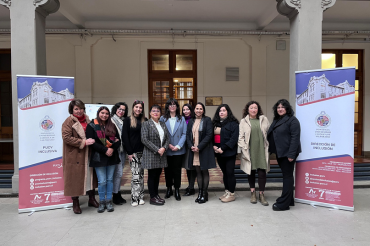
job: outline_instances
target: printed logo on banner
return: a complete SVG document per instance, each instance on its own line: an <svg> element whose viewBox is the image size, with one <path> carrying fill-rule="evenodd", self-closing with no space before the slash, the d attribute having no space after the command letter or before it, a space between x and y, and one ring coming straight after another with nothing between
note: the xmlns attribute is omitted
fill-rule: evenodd
<svg viewBox="0 0 370 246"><path fill-rule="evenodd" d="M47 115L40 121L40 128L45 131L49 131L53 130L55 125L54 124L53 120Z"/></svg>
<svg viewBox="0 0 370 246"><path fill-rule="evenodd" d="M330 126L331 122L331 119L329 115L324 112L326 111L322 111L320 114L315 117L315 121L317 126L321 128L325 128L329 126Z"/></svg>

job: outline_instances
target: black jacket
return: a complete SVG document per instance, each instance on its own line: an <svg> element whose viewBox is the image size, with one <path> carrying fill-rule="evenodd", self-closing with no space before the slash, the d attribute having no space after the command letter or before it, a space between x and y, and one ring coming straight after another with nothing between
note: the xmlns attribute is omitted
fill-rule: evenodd
<svg viewBox="0 0 370 246"><path fill-rule="evenodd" d="M126 117L123 124L122 131L122 136L121 138L124 144L123 145L125 148L128 155L132 155L133 153L142 152L143 152L144 146L141 141L141 119L137 118L137 124L135 128L131 128L131 119L130 117Z"/></svg>
<svg viewBox="0 0 370 246"><path fill-rule="evenodd" d="M295 116L289 116L285 115L282 119L273 121L267 133L270 146L276 145L276 153L278 158L287 157L293 159L295 159L301 151L300 136L300 124L298 120ZM271 143L272 140L275 143Z"/></svg>
<svg viewBox="0 0 370 246"><path fill-rule="evenodd" d="M213 148L212 144L213 132L213 125L210 117L204 116L201 121L199 128L199 142L198 146L199 150L199 156L200 166L201 170L205 170L217 167L216 166L215 157ZM195 119L190 119L187 128L187 145L190 151L189 150L188 164L190 169L194 168L193 167L193 162L194 152L190 150L193 145L193 137L192 130Z"/></svg>
<svg viewBox="0 0 370 246"><path fill-rule="evenodd" d="M235 121L230 121L225 124L225 125L221 127L220 138L221 138L220 145L221 149L223 153L219 155L223 157L228 157L236 155L238 146L237 144L239 135L239 124ZM213 137L213 141L214 143L214 139Z"/></svg>
<svg viewBox="0 0 370 246"><path fill-rule="evenodd" d="M101 167L119 164L120 163L120 159L118 153L118 149L121 145L121 141L120 140L112 144L111 148L115 149L114 150L113 155L109 157L105 154L108 149L100 140L97 135L96 131L94 129L90 124L94 124L92 123L91 123L87 125L86 132L86 139L91 138L95 140L94 144L90 145L90 150L91 150L89 159L90 161L89 166L92 167ZM119 139L119 135L116 131L116 138Z"/></svg>

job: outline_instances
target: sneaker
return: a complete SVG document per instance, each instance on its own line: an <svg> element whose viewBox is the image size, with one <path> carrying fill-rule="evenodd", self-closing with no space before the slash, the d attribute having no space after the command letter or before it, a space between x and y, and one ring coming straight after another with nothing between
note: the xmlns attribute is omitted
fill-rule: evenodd
<svg viewBox="0 0 370 246"><path fill-rule="evenodd" d="M146 202L142 199L139 200L139 205L144 205L145 203Z"/></svg>
<svg viewBox="0 0 370 246"><path fill-rule="evenodd" d="M107 212L113 212L114 210L114 209L113 205L112 200L107 200L106 203Z"/></svg>
<svg viewBox="0 0 370 246"><path fill-rule="evenodd" d="M102 200L101 202L100 200L99 206L97 212L99 213L103 213L105 211L106 205L106 201Z"/></svg>
<svg viewBox="0 0 370 246"><path fill-rule="evenodd" d="M135 207L139 205L140 204L136 201L132 202L131 201L131 206Z"/></svg>
<svg viewBox="0 0 370 246"><path fill-rule="evenodd" d="M225 192L220 198L219 196L219 200L221 200L226 197L229 192L228 190L225 190Z"/></svg>
<svg viewBox="0 0 370 246"><path fill-rule="evenodd" d="M229 192L226 197L225 197L222 199L220 200L225 203L235 201L235 197L234 193Z"/></svg>

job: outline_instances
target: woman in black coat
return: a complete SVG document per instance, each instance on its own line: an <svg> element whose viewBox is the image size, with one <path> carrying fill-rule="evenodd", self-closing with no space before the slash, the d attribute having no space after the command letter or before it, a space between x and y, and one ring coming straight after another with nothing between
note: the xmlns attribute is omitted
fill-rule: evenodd
<svg viewBox="0 0 370 246"><path fill-rule="evenodd" d="M214 152L216 153L217 162L223 173L223 178L225 189L225 194L218 198L223 202L230 202L235 200L235 196L234 194L235 190L236 182L234 171L237 152L238 145L237 145L239 134L239 122L234 116L230 108L227 104L221 104L217 109L213 119L213 128L214 132L213 145Z"/></svg>
<svg viewBox="0 0 370 246"><path fill-rule="evenodd" d="M269 153L276 153L277 160L283 174L283 189L282 194L273 205L273 210L278 211L289 210L290 206L294 206L294 196L293 192L294 180L293 174L294 170L294 165L298 156L301 151L300 136L300 124L298 120L294 115L294 112L289 102L285 99L281 99L273 106L274 116L274 120L271 125L267 134L269 143Z"/></svg>
<svg viewBox="0 0 370 246"><path fill-rule="evenodd" d="M98 178L98 190L100 202L98 212L103 213L106 207L108 212L113 212L114 210L112 202L113 182L113 177L116 165L120 163L120 159L117 151L121 144L119 135L114 125L111 120L109 109L103 106L98 109L97 118L89 123L86 130L86 137L94 139L96 141L90 146L91 152L89 160L89 166L94 167Z"/></svg>
<svg viewBox="0 0 370 246"><path fill-rule="evenodd" d="M200 102L198 102L195 107L195 118L191 119L188 124L187 129L187 144L190 149L189 157L188 161L189 168L196 169L199 192L198 196L195 202L201 203L205 203L208 199L209 172L208 169L214 168L216 167L214 151L212 145L213 131L213 127L212 122L210 117L205 116L205 106Z"/></svg>

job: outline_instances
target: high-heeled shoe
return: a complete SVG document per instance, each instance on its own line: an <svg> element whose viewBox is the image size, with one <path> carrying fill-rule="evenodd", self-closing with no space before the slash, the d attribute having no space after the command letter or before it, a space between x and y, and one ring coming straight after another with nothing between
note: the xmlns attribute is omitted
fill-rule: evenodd
<svg viewBox="0 0 370 246"><path fill-rule="evenodd" d="M176 200L178 201L182 200L181 199L179 188L175 188L175 195L174 195Z"/></svg>
<svg viewBox="0 0 370 246"><path fill-rule="evenodd" d="M195 199L195 202L198 203L200 198L202 197L203 190L201 189L199 189L198 197Z"/></svg>
<svg viewBox="0 0 370 246"><path fill-rule="evenodd" d="M172 187L167 187L166 196L165 194L165 199L166 199L170 198L173 194Z"/></svg>
<svg viewBox="0 0 370 246"><path fill-rule="evenodd" d="M184 196L190 196L195 194L195 189L186 188Z"/></svg>

